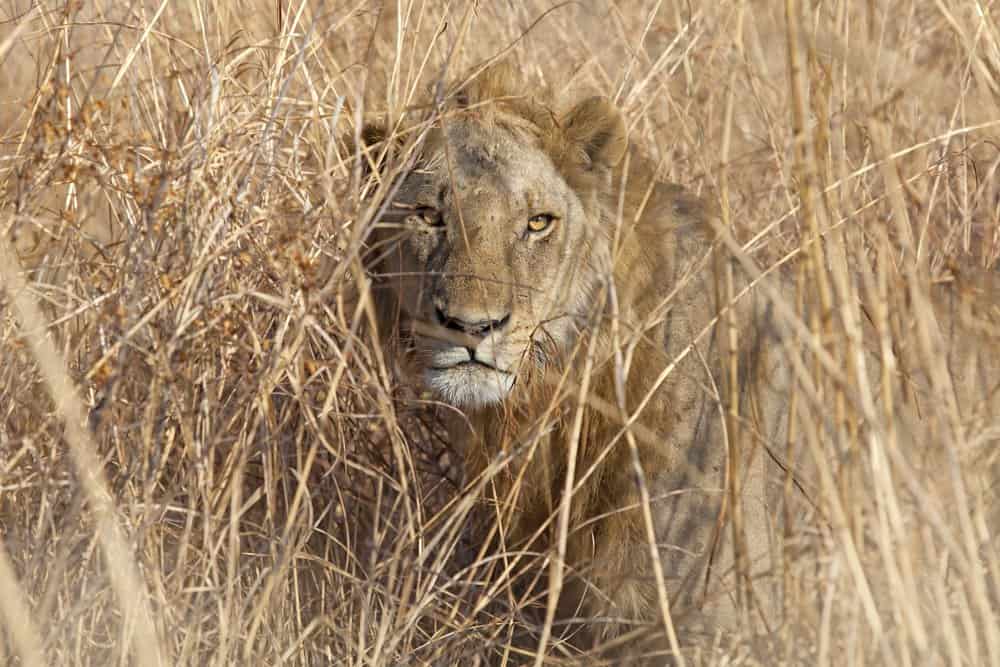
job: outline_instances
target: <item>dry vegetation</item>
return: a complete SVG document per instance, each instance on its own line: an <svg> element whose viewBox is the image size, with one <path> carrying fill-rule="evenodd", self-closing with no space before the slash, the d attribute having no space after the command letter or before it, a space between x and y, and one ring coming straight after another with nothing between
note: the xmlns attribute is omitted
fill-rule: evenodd
<svg viewBox="0 0 1000 667"><path fill-rule="evenodd" d="M1000 664L999 418L1000 282L1000 5L992 0L869 2L585 0L579 3L267 0L203 2L3 0L0 14L0 663L29 665L470 664L476 659L523 661L507 639L520 620L502 569L457 565L476 553L462 529L473 503L432 403L400 386L375 340L358 257L374 209L360 197L359 173L338 142L370 109L396 117L456 73L507 52L530 79L562 91L596 90L613 97L664 176L721 201L731 250L744 267L782 268L789 279L773 295L791 316L812 300L801 350L777 351L799 372L787 441L773 444L813 473L804 483L813 507L780 539L783 609L766 641L742 633L685 641L687 664ZM593 662L549 646L553 660Z"/></svg>

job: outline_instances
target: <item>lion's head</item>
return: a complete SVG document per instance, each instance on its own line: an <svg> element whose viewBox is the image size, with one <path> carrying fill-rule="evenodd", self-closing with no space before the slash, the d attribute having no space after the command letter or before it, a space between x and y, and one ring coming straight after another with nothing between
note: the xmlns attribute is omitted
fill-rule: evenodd
<svg viewBox="0 0 1000 667"><path fill-rule="evenodd" d="M488 70L455 96L455 102L436 117L423 135L372 237L371 266L379 284L378 297L391 303L391 318L408 323L416 368L427 387L445 401L464 409L504 402L521 379L555 360L572 346L610 268L610 238L614 227L608 216L612 169L627 149L625 126L618 110L601 98L593 97L561 112L516 90L508 68Z"/></svg>

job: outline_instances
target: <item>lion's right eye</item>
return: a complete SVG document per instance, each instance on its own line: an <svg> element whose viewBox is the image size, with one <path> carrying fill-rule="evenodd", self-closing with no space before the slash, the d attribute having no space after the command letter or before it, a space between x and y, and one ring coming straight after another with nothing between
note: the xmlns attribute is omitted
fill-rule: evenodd
<svg viewBox="0 0 1000 667"><path fill-rule="evenodd" d="M555 215L547 213L532 216L528 221L528 229L536 234L548 230L557 219Z"/></svg>
<svg viewBox="0 0 1000 667"><path fill-rule="evenodd" d="M439 210L430 207L419 207L415 212L422 223L430 227L439 227L443 226L443 218Z"/></svg>

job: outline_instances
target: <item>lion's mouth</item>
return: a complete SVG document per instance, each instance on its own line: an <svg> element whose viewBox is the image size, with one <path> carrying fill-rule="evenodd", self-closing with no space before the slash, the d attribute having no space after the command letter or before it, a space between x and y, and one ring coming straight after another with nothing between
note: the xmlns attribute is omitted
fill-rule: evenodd
<svg viewBox="0 0 1000 667"><path fill-rule="evenodd" d="M475 358L470 354L450 350L441 352L431 365L426 368L424 378L428 386L447 402L460 407L479 407L502 402L513 388L516 379L514 374L484 361Z"/></svg>
<svg viewBox="0 0 1000 667"><path fill-rule="evenodd" d="M503 368L502 359L498 359L496 345L481 345L476 348L448 345L450 346L434 346L438 349L432 349L426 358L427 362L426 370L443 372L452 371L460 371L473 372L478 371L505 374L509 374L511 369Z"/></svg>

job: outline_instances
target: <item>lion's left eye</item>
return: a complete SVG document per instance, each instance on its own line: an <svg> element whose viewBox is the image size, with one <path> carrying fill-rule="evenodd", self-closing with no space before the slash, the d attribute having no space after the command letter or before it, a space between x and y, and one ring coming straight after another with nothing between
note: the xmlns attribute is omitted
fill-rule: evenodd
<svg viewBox="0 0 1000 667"><path fill-rule="evenodd" d="M545 213L532 216L528 221L528 228L531 232L538 233L545 231L550 228L552 224L556 221L557 217L552 214Z"/></svg>
<svg viewBox="0 0 1000 667"><path fill-rule="evenodd" d="M442 227L444 223L443 218L440 211L431 207L424 206L416 208L416 214L421 221L427 226L435 228Z"/></svg>

